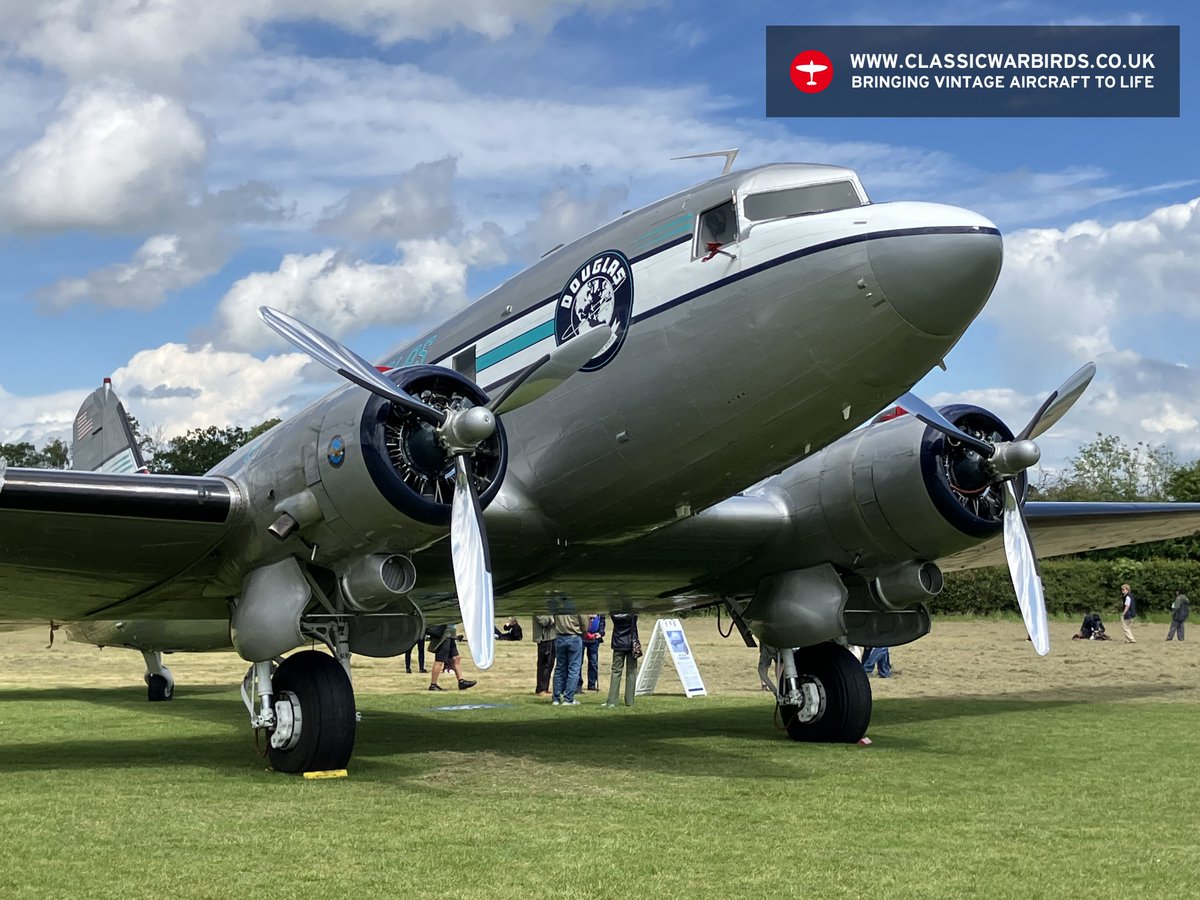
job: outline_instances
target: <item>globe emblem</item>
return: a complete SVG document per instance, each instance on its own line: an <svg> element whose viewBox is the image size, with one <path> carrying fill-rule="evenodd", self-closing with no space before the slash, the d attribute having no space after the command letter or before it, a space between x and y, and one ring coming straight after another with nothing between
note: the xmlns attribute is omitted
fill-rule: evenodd
<svg viewBox="0 0 1200 900"><path fill-rule="evenodd" d="M582 367L581 371L593 371L605 365L616 354L624 340L632 311L633 285L632 273L626 258L617 251L607 251L594 257L578 270L564 287L555 317L556 341L561 344L595 327L609 326L613 335L589 362Z"/></svg>

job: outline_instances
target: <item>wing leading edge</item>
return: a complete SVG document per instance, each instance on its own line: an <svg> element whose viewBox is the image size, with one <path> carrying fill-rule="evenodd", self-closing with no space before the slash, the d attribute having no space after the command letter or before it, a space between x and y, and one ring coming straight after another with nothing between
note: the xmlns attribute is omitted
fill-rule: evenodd
<svg viewBox="0 0 1200 900"><path fill-rule="evenodd" d="M123 475L94 472L7 468L0 479L0 620L74 620L96 614L182 576L196 579L195 595L199 595L202 571L210 576L217 566L214 558L209 566L196 565L210 558L238 519L245 504L234 482L214 477ZM224 612L224 604L215 604L215 611Z"/></svg>

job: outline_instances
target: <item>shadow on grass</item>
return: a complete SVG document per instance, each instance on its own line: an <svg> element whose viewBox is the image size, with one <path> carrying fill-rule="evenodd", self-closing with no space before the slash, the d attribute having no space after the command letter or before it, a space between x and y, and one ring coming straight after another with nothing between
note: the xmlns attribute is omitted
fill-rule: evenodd
<svg viewBox="0 0 1200 900"><path fill-rule="evenodd" d="M1048 687L1044 690L1023 693L946 695L933 698L899 698L875 702L871 725L888 725L966 717L992 716L1032 710L1046 710L1113 702L1119 700L1155 699L1189 691L1185 685L1159 685L1123 686L1118 690L1111 686L1074 687L1067 691L1059 687Z"/></svg>
<svg viewBox="0 0 1200 900"><path fill-rule="evenodd" d="M567 710L523 699L498 709L440 712L430 709L428 698L412 695L367 694L362 698L364 720L359 727L352 766L358 776L382 780L396 778L398 769L428 771L431 759L446 751L486 754L490 760L505 759L693 776L796 780L811 777L796 762L816 761L845 749L841 746L794 745L772 725L772 706L762 702L719 699L687 701L680 697L661 697L646 701L633 710L604 710L593 704ZM129 738L130 718L123 715L110 723L89 715L79 737L61 741L0 743L0 771L178 766L196 767L237 777L262 770L267 764L256 757L241 700L225 685L191 685L174 702L150 704L138 687L0 690L0 704L82 702L144 717L146 737ZM1059 689L1021 695L963 696L883 700L876 704L872 726L889 727L928 721L1048 710L1115 700L1113 689L1099 686L1064 693ZM1122 698L1163 696L1181 690L1176 685L1122 690ZM922 739L909 742L899 733L893 737L918 748ZM503 703L513 698L470 698ZM68 713L54 712L60 725ZM176 723L188 733L173 733Z"/></svg>

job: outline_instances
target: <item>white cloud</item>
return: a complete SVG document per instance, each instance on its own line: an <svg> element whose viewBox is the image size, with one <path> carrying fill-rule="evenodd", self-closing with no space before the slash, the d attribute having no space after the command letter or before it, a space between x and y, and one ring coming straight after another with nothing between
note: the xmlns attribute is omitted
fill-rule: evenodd
<svg viewBox="0 0 1200 900"><path fill-rule="evenodd" d="M278 308L314 325L318 330L337 336L370 326L420 323L436 315L439 319L456 311L468 302L466 291L467 270L470 265L493 266L503 261L503 236L496 226L486 226L478 232L469 234L456 244L442 238L400 242L402 258L392 263L374 263L349 257L330 248L311 255L288 254L274 273L254 273L236 282L221 300L217 312L218 340L222 345L240 349L253 349L277 344L272 334L260 320L257 311L262 304Z"/></svg>
<svg viewBox="0 0 1200 900"><path fill-rule="evenodd" d="M193 188L206 155L207 143L204 131L177 100L116 85L100 85L70 93L59 107L59 118L52 122L40 139L9 157L0 173L0 224L9 229L55 230L73 228L135 227L153 222L182 205Z"/></svg>
<svg viewBox="0 0 1200 900"><path fill-rule="evenodd" d="M130 414L137 418L145 433L171 438L189 429L233 425L252 426L275 416L286 417L321 390L321 386L306 380L304 370L312 362L302 354L286 353L259 359L250 354L218 350L209 345L193 347L172 343L139 352L112 374L114 387ZM22 398L0 388L0 444L28 441L38 446L55 437L70 442L72 423L82 401L99 384Z"/></svg>
<svg viewBox="0 0 1200 900"><path fill-rule="evenodd" d="M536 258L558 245L571 242L613 218L628 197L628 188L622 185L609 185L588 196L566 187L558 187L544 193L540 200L538 214L521 229L515 240L519 253L526 258Z"/></svg>
<svg viewBox="0 0 1200 900"><path fill-rule="evenodd" d="M983 313L984 318L997 324L1013 349L1022 354L1043 354L1049 351L1063 351L1077 362L1126 348L1128 332L1161 313L1200 319L1200 294L1194 287L1200 280L1200 199L1160 208L1139 219L1104 226L1090 219L1062 229L1032 229L1015 232L1006 238L1004 267L994 295Z"/></svg>
<svg viewBox="0 0 1200 900"><path fill-rule="evenodd" d="M182 344L171 343L136 353L129 362L113 373L114 390L128 401L127 408L147 430L159 430L169 438L189 429L236 424L253 425L276 416L283 417L294 411L301 398L312 395L314 386L304 381L301 371L310 361L303 354L287 353L260 359L245 353L218 350L207 344L192 348Z"/></svg>
<svg viewBox="0 0 1200 900"><path fill-rule="evenodd" d="M69 441L73 420L84 398L92 389L68 389L38 396L23 397L12 394L0 386L0 443L28 442L40 447L47 441L55 437Z"/></svg>
<svg viewBox="0 0 1200 900"><path fill-rule="evenodd" d="M529 0L509 0L501 5L492 0L208 0L202 3L185 0L60 0L38 3L27 0L0 0L0 43L8 44L16 54L61 71L77 83L101 75L118 75L141 84L161 84L164 79L179 81L192 64L219 63L258 50L258 31L267 24L320 20L384 44L431 37L457 29L477 33L493 40L503 38L523 24L545 29L561 17L583 10L598 16L621 7L643 5L647 0Z"/></svg>
<svg viewBox="0 0 1200 900"><path fill-rule="evenodd" d="M324 218L318 223L318 232L343 234L356 238L399 240L429 237L445 233L457 221L457 211L451 195L456 166L454 158L447 158L440 161L421 163L401 175L394 184L381 190L366 186L358 188L337 204L325 210Z"/></svg>
<svg viewBox="0 0 1200 900"><path fill-rule="evenodd" d="M219 271L228 257L228 242L216 233L186 235L160 234L147 239L128 262L110 265L81 278L62 279L34 294L45 309L60 310L85 302L107 307L130 309L150 309L162 303L168 293L188 287Z"/></svg>

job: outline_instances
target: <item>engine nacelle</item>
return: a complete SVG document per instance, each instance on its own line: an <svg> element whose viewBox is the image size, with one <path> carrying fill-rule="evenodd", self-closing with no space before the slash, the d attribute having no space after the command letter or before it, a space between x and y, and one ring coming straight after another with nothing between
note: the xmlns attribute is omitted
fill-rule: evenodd
<svg viewBox="0 0 1200 900"><path fill-rule="evenodd" d="M826 560L876 581L883 605L894 608L908 607L940 591L940 572L921 568L921 561L938 559L1001 533L1004 494L976 452L908 415L877 422L848 436L785 473L779 483L793 510L793 545L802 547L806 558ZM942 414L963 429L991 442L1012 440L1012 431L994 415L975 406L957 405L944 408ZM1025 489L1024 475L1017 482L1018 494ZM916 562L896 568L902 561Z"/></svg>
<svg viewBox="0 0 1200 900"><path fill-rule="evenodd" d="M243 566L305 554L318 566L326 559L342 559L377 553L410 554L445 536L449 525L455 478L454 459L441 444L433 427L412 413L350 384L315 402L295 418L271 430L212 472L233 479L244 493L249 514L238 542L238 557L221 574L233 593L247 573ZM414 396L439 409L481 405L489 399L476 384L455 371L430 365L393 370L387 376ZM498 492L507 468L507 442L501 422L481 444L470 457L480 508L486 508Z"/></svg>

